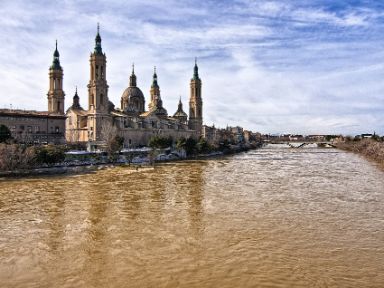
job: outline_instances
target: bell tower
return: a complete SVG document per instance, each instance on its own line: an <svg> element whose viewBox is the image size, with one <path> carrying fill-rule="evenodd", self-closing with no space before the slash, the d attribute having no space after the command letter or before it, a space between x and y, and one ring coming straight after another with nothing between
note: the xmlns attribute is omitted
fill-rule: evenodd
<svg viewBox="0 0 384 288"><path fill-rule="evenodd" d="M160 88L157 81L156 65L154 68L153 80L150 91L150 97L151 97L149 105L148 103L149 110L151 110L156 109L156 108L158 104L157 102L160 100L161 102L160 93Z"/></svg>
<svg viewBox="0 0 384 288"><path fill-rule="evenodd" d="M88 123L88 139L91 141L105 141L102 134L103 128L108 129L112 124L111 120L112 120L109 110L108 87L106 79L106 56L102 50L100 32L99 23L97 26L97 34L95 40L95 46L93 51L90 56L90 78L88 86L88 115L87 119Z"/></svg>
<svg viewBox="0 0 384 288"><path fill-rule="evenodd" d="M88 85L89 105L89 111L94 111L98 113L106 113L108 110L108 105L109 101L108 96L108 87L106 79L106 55L102 51L101 43L101 39L99 31L99 23L97 29L97 34L95 40L95 45L94 52L90 56L90 80Z"/></svg>
<svg viewBox="0 0 384 288"><path fill-rule="evenodd" d="M192 78L190 82L190 93L189 108L190 106L189 113L189 124L188 122L189 129L197 131L197 135L200 136L202 132L202 125L203 121L202 112L202 104L201 89L202 83L199 77L198 71L197 60L195 59L194 73Z"/></svg>
<svg viewBox="0 0 384 288"><path fill-rule="evenodd" d="M48 112L54 114L64 115L64 106L65 94L63 90L63 70L60 64L60 58L59 60L60 55L57 48L57 39L56 41L56 48L53 55L53 60L52 64L49 69L49 90L47 94L48 102Z"/></svg>

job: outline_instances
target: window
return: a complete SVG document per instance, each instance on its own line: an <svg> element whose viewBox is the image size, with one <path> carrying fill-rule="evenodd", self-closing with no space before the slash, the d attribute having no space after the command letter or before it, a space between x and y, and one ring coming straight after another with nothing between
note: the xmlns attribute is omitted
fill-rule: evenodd
<svg viewBox="0 0 384 288"><path fill-rule="evenodd" d="M35 133L39 133L40 131L40 127L39 126L35 126Z"/></svg>
<svg viewBox="0 0 384 288"><path fill-rule="evenodd" d="M100 94L100 104L103 105L104 99L103 94Z"/></svg>
<svg viewBox="0 0 384 288"><path fill-rule="evenodd" d="M25 126L24 128L24 125L21 125L19 126L20 130L24 130Z"/></svg>
<svg viewBox="0 0 384 288"><path fill-rule="evenodd" d="M55 132L58 133L59 133L59 127L57 125L55 128Z"/></svg>
<svg viewBox="0 0 384 288"><path fill-rule="evenodd" d="M32 133L32 126L27 126L27 131L28 133Z"/></svg>

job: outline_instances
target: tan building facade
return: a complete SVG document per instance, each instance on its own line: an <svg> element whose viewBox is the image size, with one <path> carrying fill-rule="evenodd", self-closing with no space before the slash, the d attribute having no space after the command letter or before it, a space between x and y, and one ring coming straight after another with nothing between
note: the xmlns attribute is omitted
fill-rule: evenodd
<svg viewBox="0 0 384 288"><path fill-rule="evenodd" d="M199 77L197 63L195 63L193 78L191 79L190 112L190 118L183 110L183 106L180 99L178 109L173 116L169 116L163 104L155 66L152 84L150 88L150 99L147 112L145 109L145 95L137 85L137 78L133 66L128 87L122 92L119 109L109 100L106 67L106 56L102 50L100 33L98 28L95 43L95 47L90 57L90 80L88 86L88 110L83 109L79 103L79 97L76 90L72 105L66 112L66 141L72 142L102 143L110 134L111 129L123 137L125 146L130 147L145 146L153 136L171 137L176 140L183 137L192 137L197 138L201 136L202 126L202 112L201 81Z"/></svg>
<svg viewBox="0 0 384 288"><path fill-rule="evenodd" d="M51 115L46 112L30 111L6 109L0 109L0 123L6 126L10 129L12 137L19 142L24 143L36 144L41 143L51 143L60 144L64 143L65 127L65 123L66 117L62 115Z"/></svg>

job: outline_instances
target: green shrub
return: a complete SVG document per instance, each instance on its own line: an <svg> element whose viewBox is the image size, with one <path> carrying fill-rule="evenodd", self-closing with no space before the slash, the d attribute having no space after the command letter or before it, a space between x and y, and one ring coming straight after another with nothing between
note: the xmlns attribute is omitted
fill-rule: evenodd
<svg viewBox="0 0 384 288"><path fill-rule="evenodd" d="M163 149L169 147L171 147L173 143L173 140L171 136L167 137L155 136L150 139L148 144L149 146L150 147L156 149L158 148Z"/></svg>
<svg viewBox="0 0 384 288"><path fill-rule="evenodd" d="M36 147L36 162L39 164L50 164L59 163L65 160L65 150L63 147L59 146L52 145L48 145L46 146Z"/></svg>

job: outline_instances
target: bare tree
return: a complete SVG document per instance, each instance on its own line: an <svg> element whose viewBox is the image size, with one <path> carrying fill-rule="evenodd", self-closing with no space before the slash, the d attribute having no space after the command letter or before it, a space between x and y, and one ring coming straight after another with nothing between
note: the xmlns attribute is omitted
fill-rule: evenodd
<svg viewBox="0 0 384 288"><path fill-rule="evenodd" d="M124 138L120 136L117 127L111 124L113 123L110 122L106 122L102 125L100 133L100 138L103 143L105 146L106 151L111 159L115 160L117 155L116 154L122 149L124 141Z"/></svg>

